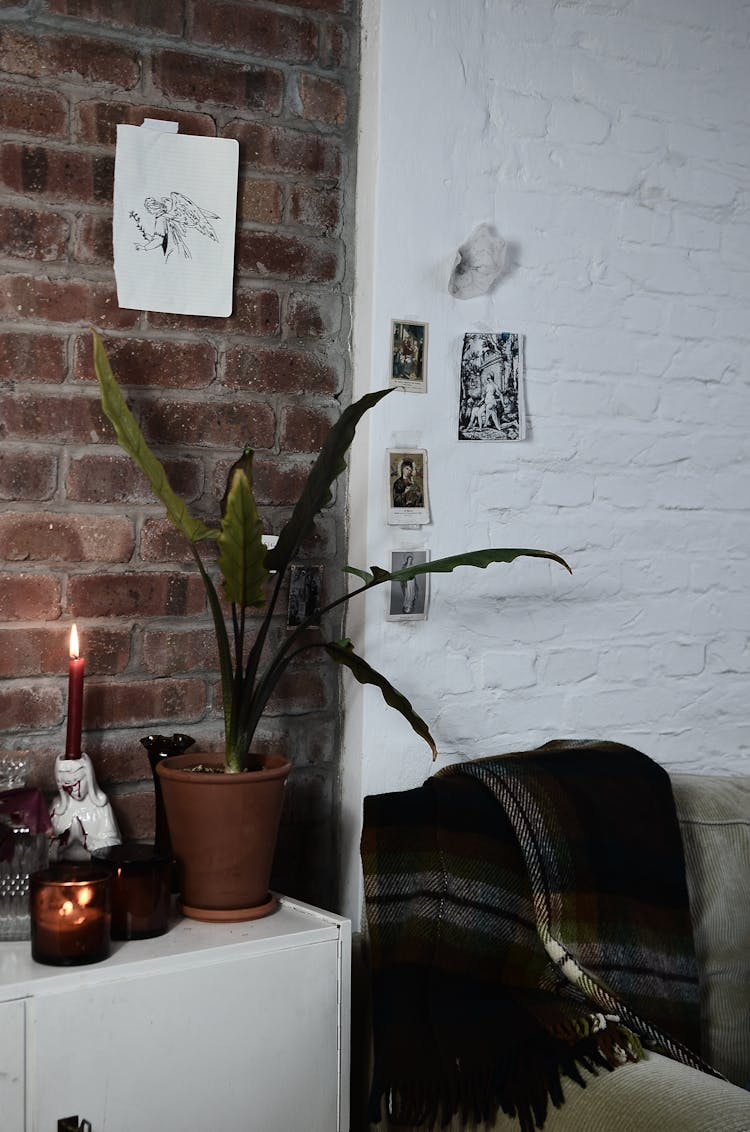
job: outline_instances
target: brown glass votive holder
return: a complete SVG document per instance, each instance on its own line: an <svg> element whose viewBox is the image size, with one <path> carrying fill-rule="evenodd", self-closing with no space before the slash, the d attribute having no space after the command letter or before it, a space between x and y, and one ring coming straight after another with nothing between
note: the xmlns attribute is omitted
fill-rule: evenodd
<svg viewBox="0 0 750 1132"><path fill-rule="evenodd" d="M107 958L110 953L110 872L97 864L69 862L52 865L30 875L31 950L33 959L40 963L65 966L93 963Z"/></svg>
<svg viewBox="0 0 750 1132"><path fill-rule="evenodd" d="M130 842L96 850L91 858L110 870L112 882L111 893L111 938L115 940L135 940L158 936L166 932L169 924L172 861L168 855L158 852L153 844L140 842Z"/></svg>

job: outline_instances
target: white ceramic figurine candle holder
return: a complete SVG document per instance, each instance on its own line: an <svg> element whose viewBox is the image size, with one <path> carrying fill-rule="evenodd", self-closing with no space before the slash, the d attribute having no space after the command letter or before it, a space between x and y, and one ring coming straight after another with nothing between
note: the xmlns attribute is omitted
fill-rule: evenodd
<svg viewBox="0 0 750 1132"><path fill-rule="evenodd" d="M80 757L72 758L58 756L55 761L55 780L60 793L49 811L54 833L54 844L57 860L88 860L94 850L121 843L121 836L107 796L97 784L92 763L88 755L83 752Z"/></svg>

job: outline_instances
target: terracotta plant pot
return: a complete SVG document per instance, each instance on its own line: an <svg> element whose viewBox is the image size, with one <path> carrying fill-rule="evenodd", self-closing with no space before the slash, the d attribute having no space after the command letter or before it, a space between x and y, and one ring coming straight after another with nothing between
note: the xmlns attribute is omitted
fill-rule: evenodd
<svg viewBox="0 0 750 1132"><path fill-rule="evenodd" d="M265 756L262 770L232 774L195 772L187 769L200 764L210 767L223 767L224 755L191 753L164 759L157 765L174 857L177 863L182 913L190 918L211 921L236 922L258 918L273 912L277 902L268 891L286 782L292 764L279 756Z"/></svg>

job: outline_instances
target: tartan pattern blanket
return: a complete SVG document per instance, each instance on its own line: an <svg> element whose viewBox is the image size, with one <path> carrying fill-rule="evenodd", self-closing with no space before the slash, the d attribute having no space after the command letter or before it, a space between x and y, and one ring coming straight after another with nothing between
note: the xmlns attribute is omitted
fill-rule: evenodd
<svg viewBox="0 0 750 1132"><path fill-rule="evenodd" d="M434 1127L458 1114L469 1126L494 1121L499 1109L518 1118L522 1132L544 1127L549 1102L563 1103L563 1076L585 1087L581 1069L612 1069L628 1060L639 1060L645 1046L713 1074L699 1055L699 990L681 840L667 772L630 746L601 742L557 741L534 750L452 766L427 780L421 788L365 798L361 846L372 977L373 1075L368 1119L377 1124L385 1107L393 1124Z"/></svg>

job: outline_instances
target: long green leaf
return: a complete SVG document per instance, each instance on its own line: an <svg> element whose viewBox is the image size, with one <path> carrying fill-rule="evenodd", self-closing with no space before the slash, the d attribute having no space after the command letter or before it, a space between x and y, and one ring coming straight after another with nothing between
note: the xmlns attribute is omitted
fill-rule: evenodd
<svg viewBox="0 0 750 1132"><path fill-rule="evenodd" d="M370 572L346 565L343 569L344 572L354 575L358 577L367 584L369 584L374 580L373 576Z"/></svg>
<svg viewBox="0 0 750 1132"><path fill-rule="evenodd" d="M219 554L218 564L222 575L226 600L242 608L265 606L264 585L269 575L264 565L266 551L262 541L262 526L253 495L250 480L242 469L236 468L226 499L220 532L217 539Z"/></svg>
<svg viewBox="0 0 750 1132"><path fill-rule="evenodd" d="M147 478L154 493L164 506L171 522L191 543L216 538L218 533L190 515L183 501L171 488L164 469L158 458L153 455L135 419L129 409L113 374L101 340L96 331L92 331L94 343L94 367L100 386L103 411L114 427L118 443L133 460Z"/></svg>
<svg viewBox="0 0 750 1132"><path fill-rule="evenodd" d="M400 713L407 721L418 735L425 740L432 750L433 760L437 758L437 747L426 723L413 709L410 701L385 678L354 652L352 643L347 639L336 642L328 642L323 646L335 662L348 668L360 684L369 684L379 688L386 703Z"/></svg>
<svg viewBox="0 0 750 1132"><path fill-rule="evenodd" d="M267 552L266 565L269 570L284 571L311 530L316 517L331 498L331 488L336 479L346 468L344 457L354 438L357 425L364 414L384 397L393 392L392 388L365 395L346 409L330 429L306 482L292 514L280 533L276 546Z"/></svg>
<svg viewBox="0 0 750 1132"><path fill-rule="evenodd" d="M196 548L192 546L192 552L203 581L215 630L220 666L227 761L230 762L230 754L233 749L233 738L236 727L234 718L235 714L233 690L234 686L234 675L227 631L223 613L216 588L205 567ZM241 769L237 764L229 769Z"/></svg>
<svg viewBox="0 0 750 1132"><path fill-rule="evenodd" d="M391 573L387 572L376 566L371 566L372 576L375 584L390 581L405 581L423 574L434 573L449 573L461 566L466 566L484 569L493 563L504 562L508 563L521 556L536 557L556 561L572 574L571 568L563 558L551 552L529 549L489 548L447 557L410 566ZM349 570L363 576L363 571L353 571Z"/></svg>

